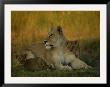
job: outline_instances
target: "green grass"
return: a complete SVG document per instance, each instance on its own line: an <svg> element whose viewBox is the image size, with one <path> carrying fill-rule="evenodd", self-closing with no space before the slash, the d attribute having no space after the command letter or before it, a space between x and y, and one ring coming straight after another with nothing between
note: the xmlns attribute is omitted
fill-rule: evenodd
<svg viewBox="0 0 110 87"><path fill-rule="evenodd" d="M17 70L15 74L14 72L12 75L14 77L99 77L100 75L100 73L94 69L90 69L86 70L82 69L83 70L75 70L69 71L65 71L61 70L63 71L55 70L52 71L48 70L34 71L18 70L20 71L18 73Z"/></svg>
<svg viewBox="0 0 110 87"><path fill-rule="evenodd" d="M99 50L100 46L100 41L96 39L91 40L93 39L89 40L84 40L82 41L81 39L80 44L80 59L86 62L87 64L92 66L94 68L92 69L86 69L88 70L82 69L78 70L66 71L50 70L45 70L35 71L31 71L27 70L21 66L17 66L17 60L12 61L12 76L15 77L96 77L100 76L100 67L99 69L100 65L100 48Z"/></svg>

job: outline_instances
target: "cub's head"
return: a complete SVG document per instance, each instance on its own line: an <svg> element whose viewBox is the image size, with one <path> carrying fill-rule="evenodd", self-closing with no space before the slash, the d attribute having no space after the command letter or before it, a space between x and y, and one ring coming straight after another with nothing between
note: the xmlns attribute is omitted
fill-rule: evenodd
<svg viewBox="0 0 110 87"><path fill-rule="evenodd" d="M65 42L65 38L63 34L62 28L59 26L55 26L57 27L53 27L49 30L47 38L44 40L44 42L46 49L51 49L52 48L59 47L63 46L63 45L66 41Z"/></svg>

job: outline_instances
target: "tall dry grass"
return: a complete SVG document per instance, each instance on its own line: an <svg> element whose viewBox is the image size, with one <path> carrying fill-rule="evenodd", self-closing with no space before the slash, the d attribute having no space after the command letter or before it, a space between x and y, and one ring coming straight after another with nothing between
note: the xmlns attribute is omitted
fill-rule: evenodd
<svg viewBox="0 0 110 87"><path fill-rule="evenodd" d="M39 42L43 40L47 34L49 28L53 25L58 25L62 26L64 33L65 34L67 39L71 40L78 39L90 39L92 38L99 39L100 35L100 12L98 11L12 11L11 14L11 19L12 39L12 47L15 46L19 48L33 43Z"/></svg>

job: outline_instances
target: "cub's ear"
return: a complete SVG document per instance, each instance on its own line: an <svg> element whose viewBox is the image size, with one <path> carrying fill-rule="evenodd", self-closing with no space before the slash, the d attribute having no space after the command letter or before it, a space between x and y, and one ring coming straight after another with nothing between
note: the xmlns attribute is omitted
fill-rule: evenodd
<svg viewBox="0 0 110 87"><path fill-rule="evenodd" d="M62 27L61 26L57 26L57 31L60 33L62 33Z"/></svg>

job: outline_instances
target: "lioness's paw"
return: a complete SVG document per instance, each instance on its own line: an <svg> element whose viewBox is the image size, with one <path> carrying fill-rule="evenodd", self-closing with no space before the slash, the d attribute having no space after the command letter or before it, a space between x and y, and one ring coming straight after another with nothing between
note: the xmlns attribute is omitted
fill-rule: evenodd
<svg viewBox="0 0 110 87"><path fill-rule="evenodd" d="M71 71L73 69L71 67L67 65L66 67L66 71L67 70Z"/></svg>

